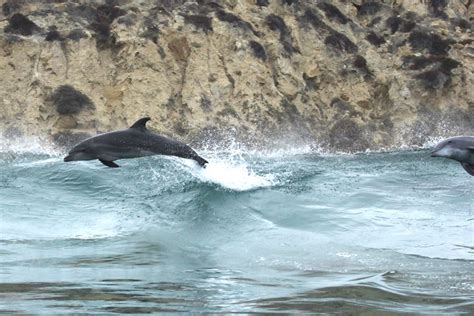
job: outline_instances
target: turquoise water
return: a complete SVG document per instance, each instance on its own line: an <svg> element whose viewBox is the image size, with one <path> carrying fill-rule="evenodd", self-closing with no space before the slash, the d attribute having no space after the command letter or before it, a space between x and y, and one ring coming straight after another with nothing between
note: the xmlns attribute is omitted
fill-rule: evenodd
<svg viewBox="0 0 474 316"><path fill-rule="evenodd" d="M219 312L362 312L474 313L474 214L473 179L454 161L430 158L427 150L349 155L324 155L307 149L270 152L248 152L236 150L200 152L211 164L203 171L192 162L173 158L156 157L119 161L122 168L110 169L97 162L63 163L59 154L30 150L4 150L0 155L0 314L128 313L141 314L170 311Z"/></svg>

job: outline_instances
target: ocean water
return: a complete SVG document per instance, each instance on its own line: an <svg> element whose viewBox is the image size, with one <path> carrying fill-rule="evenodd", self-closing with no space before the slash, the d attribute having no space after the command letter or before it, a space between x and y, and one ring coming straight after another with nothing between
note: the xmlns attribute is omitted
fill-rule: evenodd
<svg viewBox="0 0 474 316"><path fill-rule="evenodd" d="M427 149L384 153L326 154L307 148L289 150L253 152L233 148L201 151L202 156L210 161L207 169L201 169L191 161L160 156L118 161L122 168L110 169L95 161L63 163L61 153L25 142L21 144L0 144L0 314L141 314L178 311L195 312L277 312L426 313L474 314L474 180L454 161L431 158Z"/></svg>

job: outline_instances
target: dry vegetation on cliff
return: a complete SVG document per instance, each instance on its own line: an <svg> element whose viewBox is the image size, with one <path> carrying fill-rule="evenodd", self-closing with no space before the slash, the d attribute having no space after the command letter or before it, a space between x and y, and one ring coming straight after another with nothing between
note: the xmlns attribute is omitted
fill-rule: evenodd
<svg viewBox="0 0 474 316"><path fill-rule="evenodd" d="M191 141L210 135L218 139L232 130L236 137L254 143L264 135L275 141L314 141L323 146L338 150L353 151L423 143L427 136L474 133L474 42L474 4L467 0L387 1L223 0L172 1L166 0L142 1L118 0L93 1L83 0L0 0L2 8L0 50L0 66L3 75L0 79L0 130L27 135L48 135L57 140L125 127L143 115L154 117L150 125L159 131Z"/></svg>

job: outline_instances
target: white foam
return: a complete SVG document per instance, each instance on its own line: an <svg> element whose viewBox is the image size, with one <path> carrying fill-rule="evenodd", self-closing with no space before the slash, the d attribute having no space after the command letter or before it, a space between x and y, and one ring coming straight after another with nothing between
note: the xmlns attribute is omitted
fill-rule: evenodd
<svg viewBox="0 0 474 316"><path fill-rule="evenodd" d="M275 177L272 175L258 175L250 168L244 164L235 164L223 161L213 161L206 168L200 170L200 174L201 180L218 184L227 188L238 191L244 191L262 187L268 187L275 184Z"/></svg>
<svg viewBox="0 0 474 316"><path fill-rule="evenodd" d="M206 168L202 168L196 165L195 161L187 160L179 160L188 167L192 175L201 181L207 183L212 183L217 184L225 188L236 191L245 191L265 187L269 187L275 185L277 182L274 175L270 174L261 175L254 172L250 166L243 160L210 158Z"/></svg>
<svg viewBox="0 0 474 316"><path fill-rule="evenodd" d="M62 154L62 152L50 142L43 139L39 137L34 136L26 137L22 137L10 139L0 136L0 153L30 154L43 154L51 156L58 156Z"/></svg>

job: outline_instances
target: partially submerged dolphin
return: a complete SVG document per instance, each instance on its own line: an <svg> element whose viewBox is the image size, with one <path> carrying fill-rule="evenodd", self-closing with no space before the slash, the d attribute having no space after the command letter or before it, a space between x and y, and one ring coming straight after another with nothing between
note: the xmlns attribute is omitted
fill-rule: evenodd
<svg viewBox="0 0 474 316"><path fill-rule="evenodd" d="M468 136L457 136L446 139L437 144L431 154L432 157L442 157L452 159L460 162L463 168L472 176L474 176L474 137Z"/></svg>
<svg viewBox="0 0 474 316"><path fill-rule="evenodd" d="M204 167L208 162L197 154L194 150L187 145L178 141L150 132L146 127L146 122L150 120L149 116L140 119L136 122L128 129L101 134L87 139L76 145L64 159L65 162L83 160L92 160L97 159L105 165L113 168L120 167L114 161L120 159L124 159L141 157L155 155L169 155L196 160L200 166Z"/></svg>

